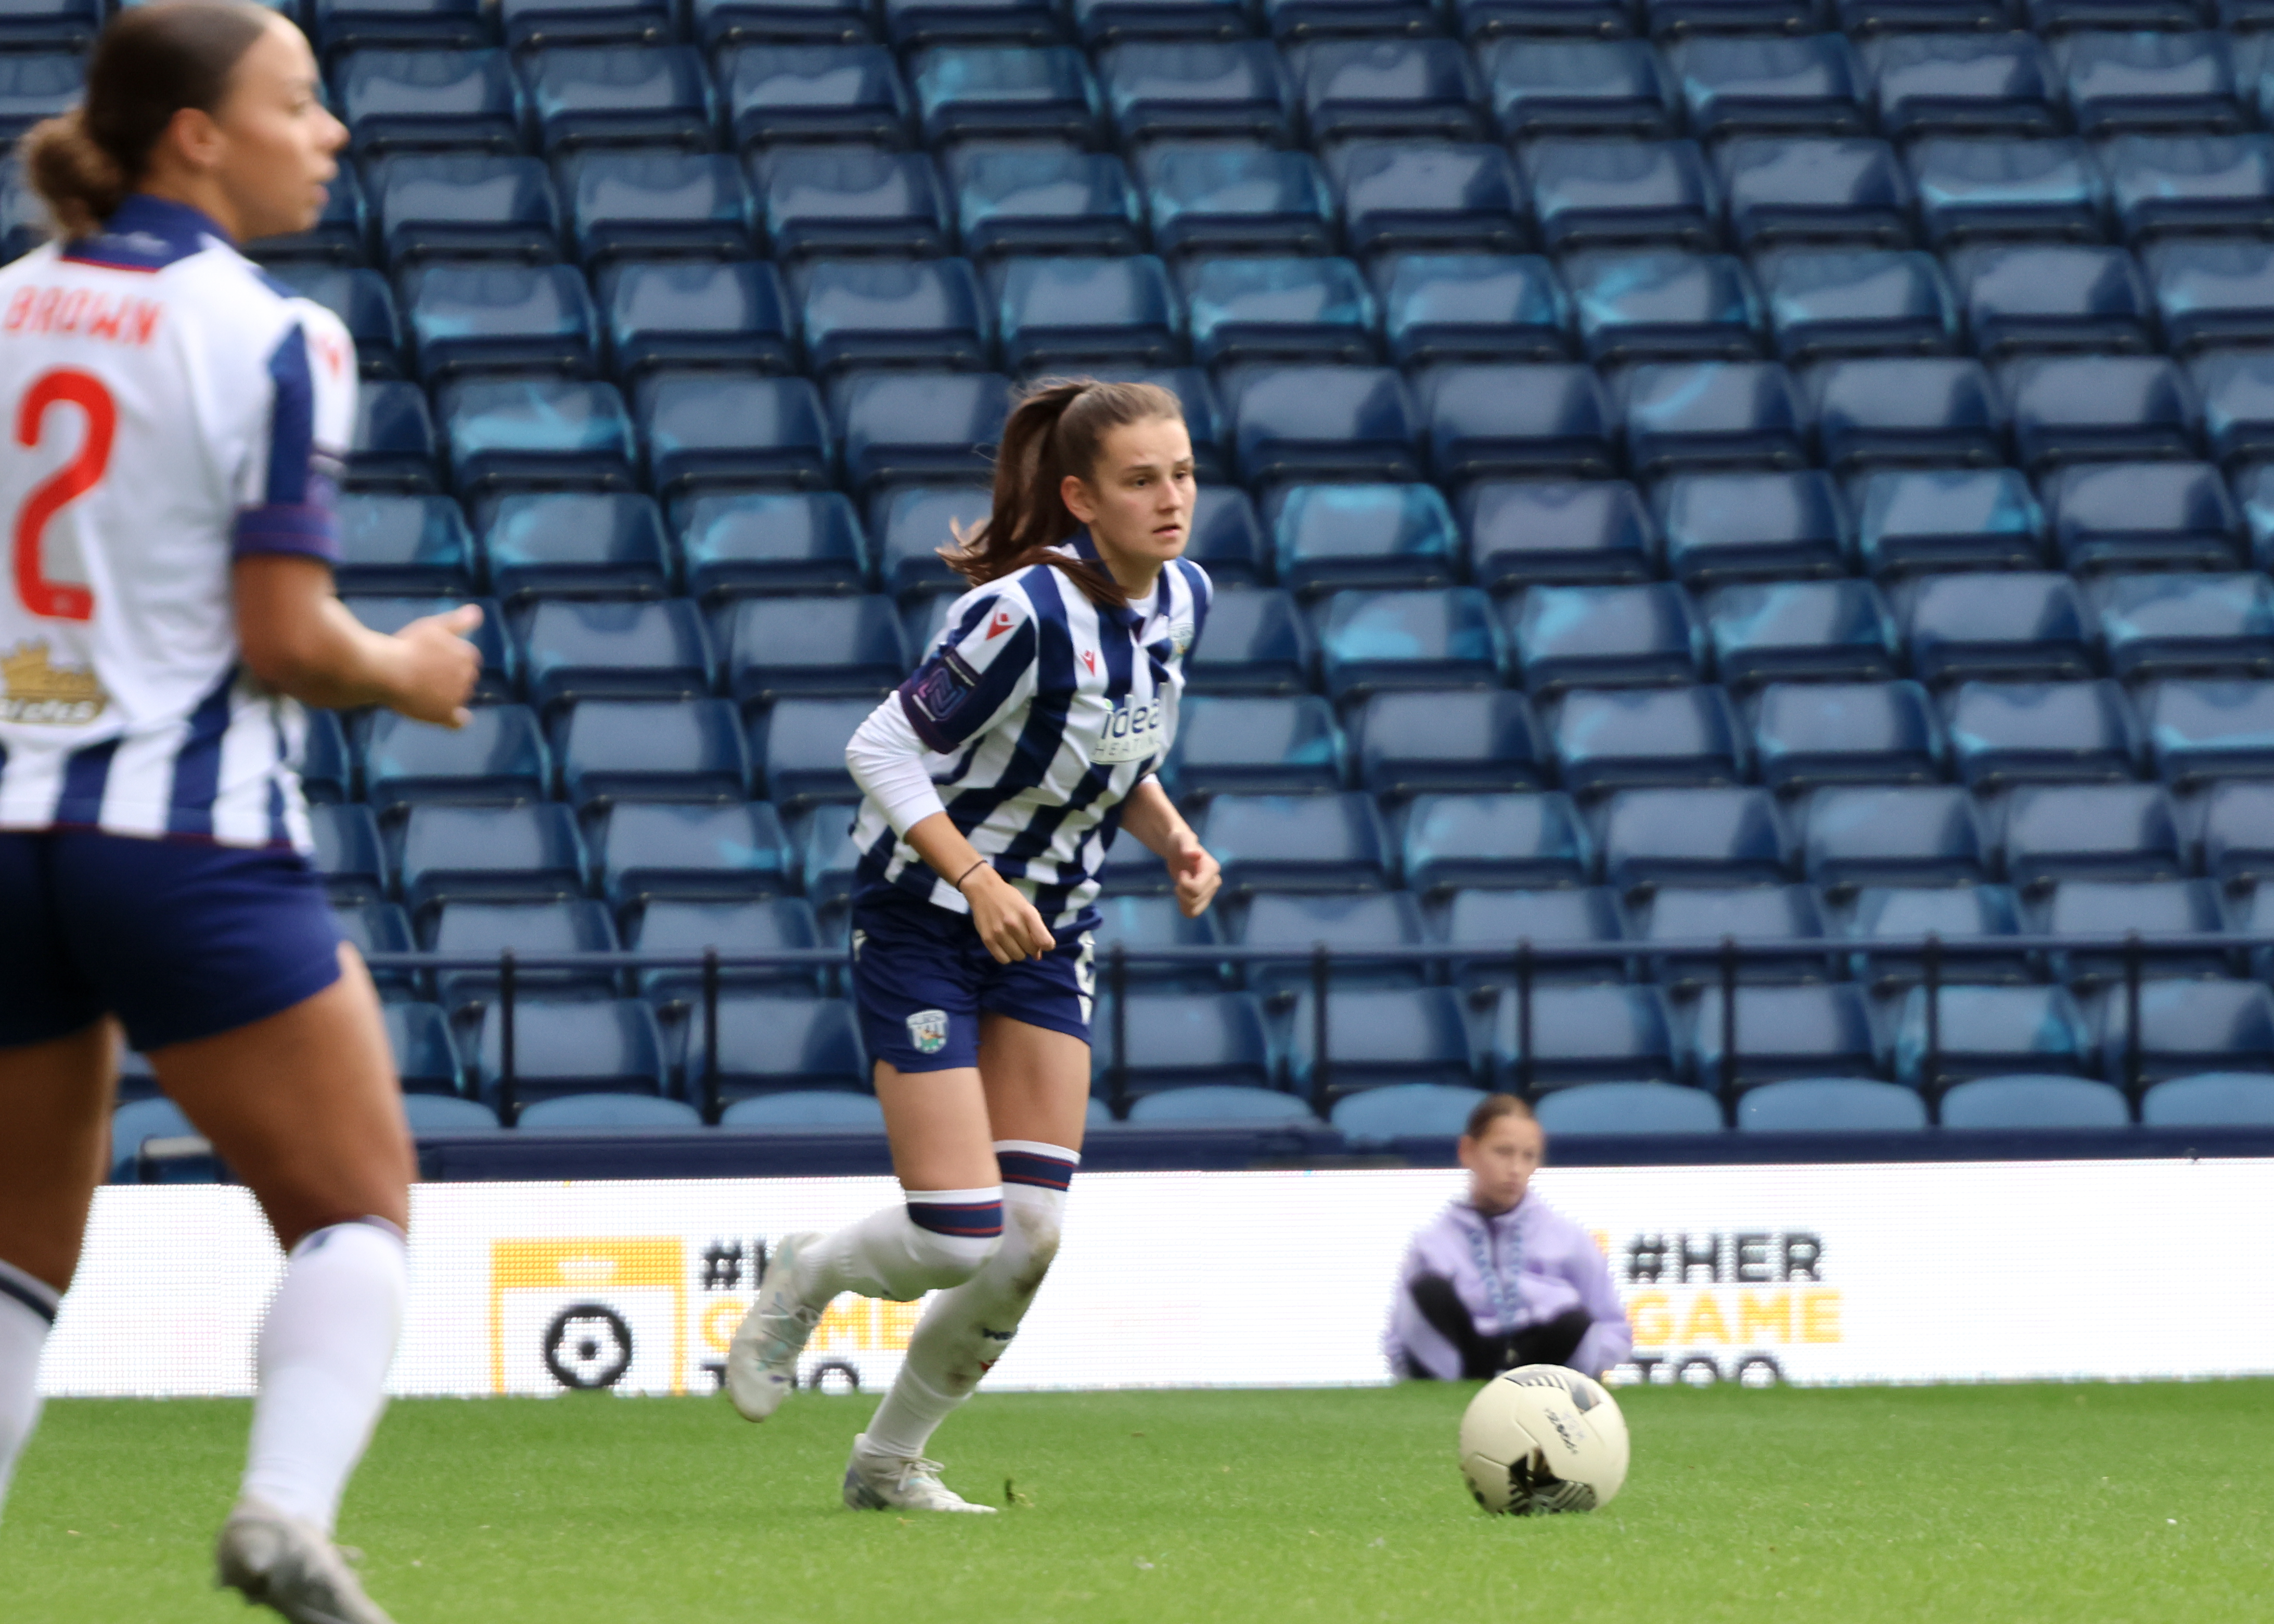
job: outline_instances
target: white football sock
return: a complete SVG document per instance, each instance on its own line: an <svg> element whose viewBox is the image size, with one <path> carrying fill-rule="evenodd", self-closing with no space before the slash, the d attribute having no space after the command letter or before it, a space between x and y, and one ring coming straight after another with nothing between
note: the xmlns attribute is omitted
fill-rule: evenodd
<svg viewBox="0 0 2274 1624"><path fill-rule="evenodd" d="M305 1236L290 1255L283 1280L267 1313L259 1343L259 1385L242 1494L330 1532L346 1482L366 1447L385 1404L384 1381L395 1349L408 1284L405 1242L390 1223L373 1219L333 1226Z"/></svg>
<svg viewBox="0 0 2274 1624"><path fill-rule="evenodd" d="M998 1186L953 1191L904 1191L904 1203L881 1210L830 1236L800 1258L797 1274L799 1296L809 1308L821 1309L841 1292L904 1301L969 1280L1002 1244L1002 1190Z"/></svg>
<svg viewBox="0 0 2274 1624"><path fill-rule="evenodd" d="M903 1367L865 1431L867 1448L884 1456L920 1457L937 1425L973 1392L979 1381L1006 1350L1058 1252L1066 1198L1065 1185L1080 1157L1062 1147L1023 1141L1000 1141L996 1147L1004 1172L1005 1235L1002 1248L968 1282L934 1298L913 1335Z"/></svg>
<svg viewBox="0 0 2274 1624"><path fill-rule="evenodd" d="M58 1307L59 1295L45 1282L4 1261L0 1261L0 1510L4 1508L15 1463L36 1425L42 1404L36 1386L41 1350Z"/></svg>

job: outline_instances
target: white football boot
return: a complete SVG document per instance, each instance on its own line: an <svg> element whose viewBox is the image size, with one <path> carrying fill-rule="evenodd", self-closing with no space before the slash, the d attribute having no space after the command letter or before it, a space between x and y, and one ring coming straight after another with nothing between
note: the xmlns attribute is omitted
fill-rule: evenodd
<svg viewBox="0 0 2274 1624"><path fill-rule="evenodd" d="M844 1480L843 1497L847 1507L858 1510L901 1510L994 1515L997 1507L967 1501L940 1482L941 1463L920 1457L894 1457L870 1451L865 1432L855 1439Z"/></svg>
<svg viewBox="0 0 2274 1624"><path fill-rule="evenodd" d="M800 1252L825 1238L817 1232L802 1232L785 1237L773 1246L754 1303L734 1334L726 1361L726 1386L735 1409L747 1420L758 1423L771 1417L794 1388L797 1361L824 1312L806 1307L796 1293L795 1266Z"/></svg>
<svg viewBox="0 0 2274 1624"><path fill-rule="evenodd" d="M341 1551L316 1526L282 1513L256 1500L240 1500L223 1526L216 1545L216 1587L237 1589L250 1604L264 1604L296 1624L391 1624L388 1615L366 1596Z"/></svg>

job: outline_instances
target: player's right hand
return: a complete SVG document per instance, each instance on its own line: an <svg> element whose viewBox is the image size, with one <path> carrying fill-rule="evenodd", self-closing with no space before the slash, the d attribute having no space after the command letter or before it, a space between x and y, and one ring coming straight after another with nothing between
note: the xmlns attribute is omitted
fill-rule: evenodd
<svg viewBox="0 0 2274 1624"><path fill-rule="evenodd" d="M467 704L480 674L482 660L479 650L467 639L481 626L485 611L478 605L465 605L445 613L412 620L394 635L400 660L395 695L389 707L410 718L453 728L462 727L471 718Z"/></svg>
<svg viewBox="0 0 2274 1624"><path fill-rule="evenodd" d="M1027 897L989 866L968 878L963 890L982 941L997 962L1005 965L1030 959L1040 959L1056 946L1055 938L1048 925Z"/></svg>

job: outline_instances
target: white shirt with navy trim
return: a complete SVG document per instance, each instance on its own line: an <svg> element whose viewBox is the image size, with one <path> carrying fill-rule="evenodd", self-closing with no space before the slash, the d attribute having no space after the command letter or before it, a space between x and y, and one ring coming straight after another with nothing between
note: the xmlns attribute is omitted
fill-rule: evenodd
<svg viewBox="0 0 2274 1624"><path fill-rule="evenodd" d="M199 210L140 194L129 198L98 237L44 247L0 269L0 428L13 442L0 463L0 507L12 562L0 586L0 829L93 828L119 834L308 849L307 821L293 768L305 726L297 703L263 689L240 665L230 570L237 555L284 553L336 560L335 485L352 429L357 367L350 336L335 315L267 278Z"/></svg>

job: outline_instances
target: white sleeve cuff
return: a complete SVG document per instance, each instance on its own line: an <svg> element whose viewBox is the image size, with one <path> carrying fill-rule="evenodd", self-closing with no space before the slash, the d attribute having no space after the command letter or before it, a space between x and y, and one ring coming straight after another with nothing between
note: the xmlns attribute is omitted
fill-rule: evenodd
<svg viewBox="0 0 2274 1624"><path fill-rule="evenodd" d="M898 836L905 836L910 826L945 809L923 759L927 749L905 716L898 693L887 696L855 733L846 749L846 760L853 777L864 793L877 804Z"/></svg>

